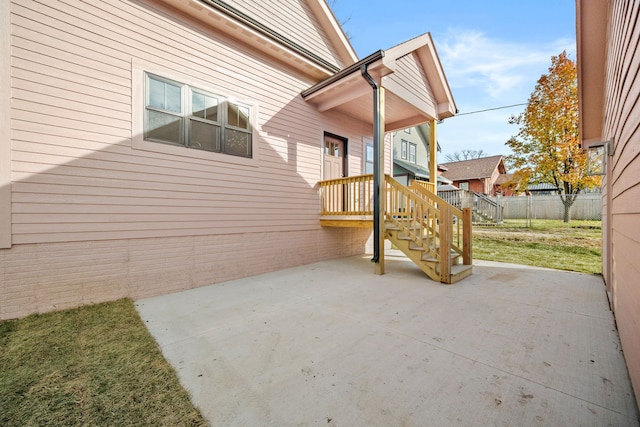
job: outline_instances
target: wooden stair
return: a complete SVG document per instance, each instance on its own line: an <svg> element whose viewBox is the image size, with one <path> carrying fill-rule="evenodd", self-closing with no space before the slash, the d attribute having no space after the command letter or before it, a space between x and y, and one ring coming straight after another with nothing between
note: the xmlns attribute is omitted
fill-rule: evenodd
<svg viewBox="0 0 640 427"><path fill-rule="evenodd" d="M448 284L458 282L472 273L472 221L471 208L458 209L433 193L433 186L424 186L415 180L406 187L386 174L384 184L381 188L381 206L384 218L380 223L382 236L390 241L419 267L431 279ZM372 227L373 174L320 181L321 213L321 225L335 227Z"/></svg>
<svg viewBox="0 0 640 427"><path fill-rule="evenodd" d="M438 246L425 248L423 245L415 244L411 237L403 233L403 229L390 221L385 222L385 238L391 241L392 244L406 255L410 259L428 276L435 281L440 281L447 284L453 284L471 275L472 273L472 265L465 265L461 264L461 258L460 254L454 251L450 251L448 259L450 272L444 282L442 279L441 262L438 255L440 251Z"/></svg>

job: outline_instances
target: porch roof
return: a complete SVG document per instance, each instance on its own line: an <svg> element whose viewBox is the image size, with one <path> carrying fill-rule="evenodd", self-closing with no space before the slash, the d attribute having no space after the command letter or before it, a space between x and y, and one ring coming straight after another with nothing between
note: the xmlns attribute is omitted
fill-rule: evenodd
<svg viewBox="0 0 640 427"><path fill-rule="evenodd" d="M413 174L414 176L429 180L430 176L429 170L419 165L410 163L394 157L393 161L394 165L394 169L397 168L403 172ZM438 184L450 184L454 182L447 178L442 176L437 177Z"/></svg>
<svg viewBox="0 0 640 427"><path fill-rule="evenodd" d="M456 106L430 34L426 33L389 49L376 52L302 92L303 98L321 111L335 110L367 123L373 123L373 102L372 89L361 73L361 67L366 64L368 73L385 89L384 115L385 119L385 132L392 131L422 124L434 119L440 120L456 115Z"/></svg>

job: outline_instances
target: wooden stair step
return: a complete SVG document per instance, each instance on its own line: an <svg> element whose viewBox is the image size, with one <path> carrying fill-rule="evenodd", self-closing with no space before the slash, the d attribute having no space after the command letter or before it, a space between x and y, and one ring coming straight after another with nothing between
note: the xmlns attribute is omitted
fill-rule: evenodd
<svg viewBox="0 0 640 427"><path fill-rule="evenodd" d="M422 260L428 262L439 262L439 260L431 256L430 254L426 253L427 254L423 254ZM459 254L455 252L451 252L450 254L450 258L452 261L455 260L460 257L460 254Z"/></svg>
<svg viewBox="0 0 640 427"><path fill-rule="evenodd" d="M451 269L451 279L450 284L455 283L471 275L472 273L472 265L454 265Z"/></svg>

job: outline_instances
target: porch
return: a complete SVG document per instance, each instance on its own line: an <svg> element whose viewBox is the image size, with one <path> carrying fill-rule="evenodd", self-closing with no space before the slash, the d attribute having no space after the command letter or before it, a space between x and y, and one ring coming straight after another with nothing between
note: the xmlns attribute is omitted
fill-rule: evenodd
<svg viewBox="0 0 640 427"><path fill-rule="evenodd" d="M638 413L602 279L597 276L505 264L476 262L473 275L455 286L443 286L424 279L424 275L405 255L393 250L387 254L387 275L371 275L371 254L322 262L172 294L136 301L139 312L194 401L212 425L409 426L501 426L506 425L593 426L638 426Z"/></svg>
<svg viewBox="0 0 640 427"><path fill-rule="evenodd" d="M434 183L423 181L413 181L406 187L386 174L381 190L380 198L381 202L381 235L392 243L419 267L431 279L448 284L452 284L469 276L472 272L472 226L471 209L458 209L436 195ZM320 222L323 227L355 227L374 228L373 213L373 175L362 175L319 181L321 204L321 217ZM378 262L384 264L384 249Z"/></svg>

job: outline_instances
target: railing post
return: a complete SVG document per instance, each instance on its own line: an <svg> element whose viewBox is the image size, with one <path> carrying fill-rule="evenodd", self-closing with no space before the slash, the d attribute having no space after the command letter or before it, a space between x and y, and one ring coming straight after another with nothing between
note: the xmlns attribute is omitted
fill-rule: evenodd
<svg viewBox="0 0 640 427"><path fill-rule="evenodd" d="M463 208L462 213L463 211L463 265L472 265L472 210L469 208Z"/></svg>
<svg viewBox="0 0 640 427"><path fill-rule="evenodd" d="M439 262L440 270L440 281L443 283L450 283L451 265L451 258L450 254L451 250L452 224L451 212L448 204L440 207L439 234L439 242L440 246L439 251L440 258Z"/></svg>

